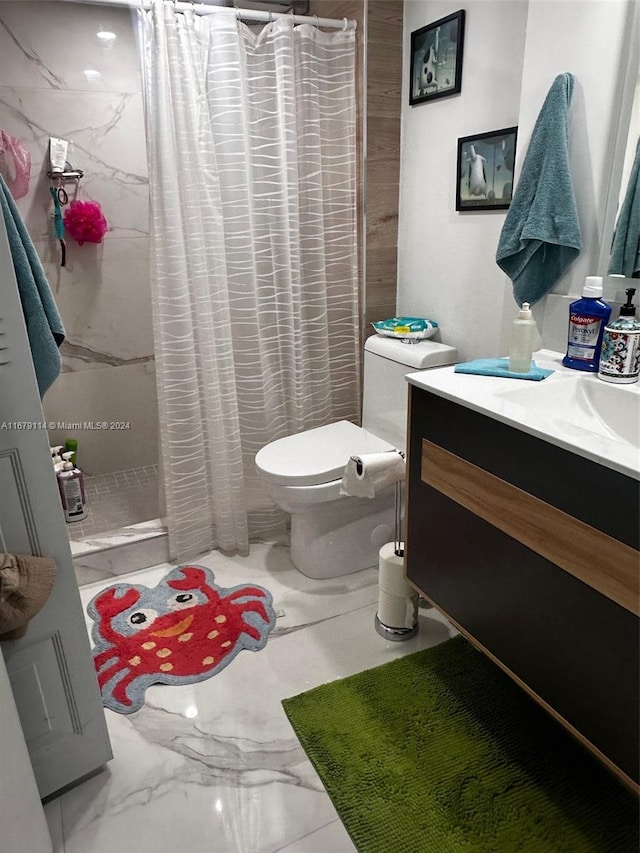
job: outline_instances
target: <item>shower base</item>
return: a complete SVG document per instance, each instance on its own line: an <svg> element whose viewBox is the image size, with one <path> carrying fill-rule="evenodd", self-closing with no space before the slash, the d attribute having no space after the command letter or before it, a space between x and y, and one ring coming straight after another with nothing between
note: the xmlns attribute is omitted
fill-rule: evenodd
<svg viewBox="0 0 640 853"><path fill-rule="evenodd" d="M70 544L79 586L120 575L166 561L169 555L166 529L160 517L158 471L157 466L148 466L109 474L84 477L89 513L85 521L68 524Z"/></svg>
<svg viewBox="0 0 640 853"><path fill-rule="evenodd" d="M68 524L69 538L73 540L84 539L102 533L159 517L159 483L158 466L147 466L117 472L92 476L85 474L85 487L88 505L86 519Z"/></svg>

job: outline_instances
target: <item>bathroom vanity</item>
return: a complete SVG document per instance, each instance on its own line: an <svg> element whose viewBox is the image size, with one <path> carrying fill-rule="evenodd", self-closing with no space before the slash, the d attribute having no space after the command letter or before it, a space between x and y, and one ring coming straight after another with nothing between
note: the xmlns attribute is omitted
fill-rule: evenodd
<svg viewBox="0 0 640 853"><path fill-rule="evenodd" d="M406 525L406 573L411 583L453 622L472 643L491 658L632 787L638 788L640 677L639 590L640 548L640 387L610 386L595 377L562 368L560 355L543 350L534 356L538 366L554 368L555 374L540 382L455 374L452 367L408 375L410 421Z"/></svg>

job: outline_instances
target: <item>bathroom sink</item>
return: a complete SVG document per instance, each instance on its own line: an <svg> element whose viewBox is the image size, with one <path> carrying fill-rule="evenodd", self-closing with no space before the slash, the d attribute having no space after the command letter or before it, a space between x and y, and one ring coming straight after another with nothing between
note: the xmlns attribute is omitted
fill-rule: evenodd
<svg viewBox="0 0 640 853"><path fill-rule="evenodd" d="M542 381L524 381L507 378L454 373L454 368L443 368L411 374L406 378L411 383L555 444L636 479L640 479L640 387L637 383L626 385L606 383L593 374L567 369L562 364L562 354L542 349L533 355L538 366L553 369L553 373Z"/></svg>
<svg viewBox="0 0 640 853"><path fill-rule="evenodd" d="M549 419L608 437L611 433L616 437L637 447L640 442L640 397L637 387L605 383L594 375L572 374L566 376L552 377L539 383L531 382L516 388L508 388L498 392L499 397L507 402L524 407L528 416L536 420Z"/></svg>
<svg viewBox="0 0 640 853"><path fill-rule="evenodd" d="M595 378L591 381L583 381L579 386L579 390L587 405L595 415L609 429L621 438L637 447L640 441L640 398L637 385L618 385L605 383Z"/></svg>

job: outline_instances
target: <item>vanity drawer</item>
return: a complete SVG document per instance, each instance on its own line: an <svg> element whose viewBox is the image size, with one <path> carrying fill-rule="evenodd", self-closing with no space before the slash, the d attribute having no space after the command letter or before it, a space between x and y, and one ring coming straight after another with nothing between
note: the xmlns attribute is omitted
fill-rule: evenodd
<svg viewBox="0 0 640 853"><path fill-rule="evenodd" d="M624 476L442 398L412 387L405 570L410 581L482 648L549 708L631 779L638 781L638 709L640 704L637 602L638 555L637 540L638 483ZM600 510L607 488L614 489L616 512ZM625 507L626 520L618 518L621 506Z"/></svg>

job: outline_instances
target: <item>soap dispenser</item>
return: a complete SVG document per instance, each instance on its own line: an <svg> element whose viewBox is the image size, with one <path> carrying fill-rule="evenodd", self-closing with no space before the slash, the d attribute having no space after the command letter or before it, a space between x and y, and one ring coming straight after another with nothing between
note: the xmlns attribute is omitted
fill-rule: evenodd
<svg viewBox="0 0 640 853"><path fill-rule="evenodd" d="M513 322L510 352L509 357L509 371L517 373L529 373L531 369L536 327L529 304L524 301L516 319Z"/></svg>
<svg viewBox="0 0 640 853"><path fill-rule="evenodd" d="M627 298L626 303L621 307L619 317L606 326L603 337L598 377L604 381L621 384L629 384L638 381L640 362L640 322L635 318L636 307L633 303L633 298L636 292L636 288L629 288L625 291Z"/></svg>

